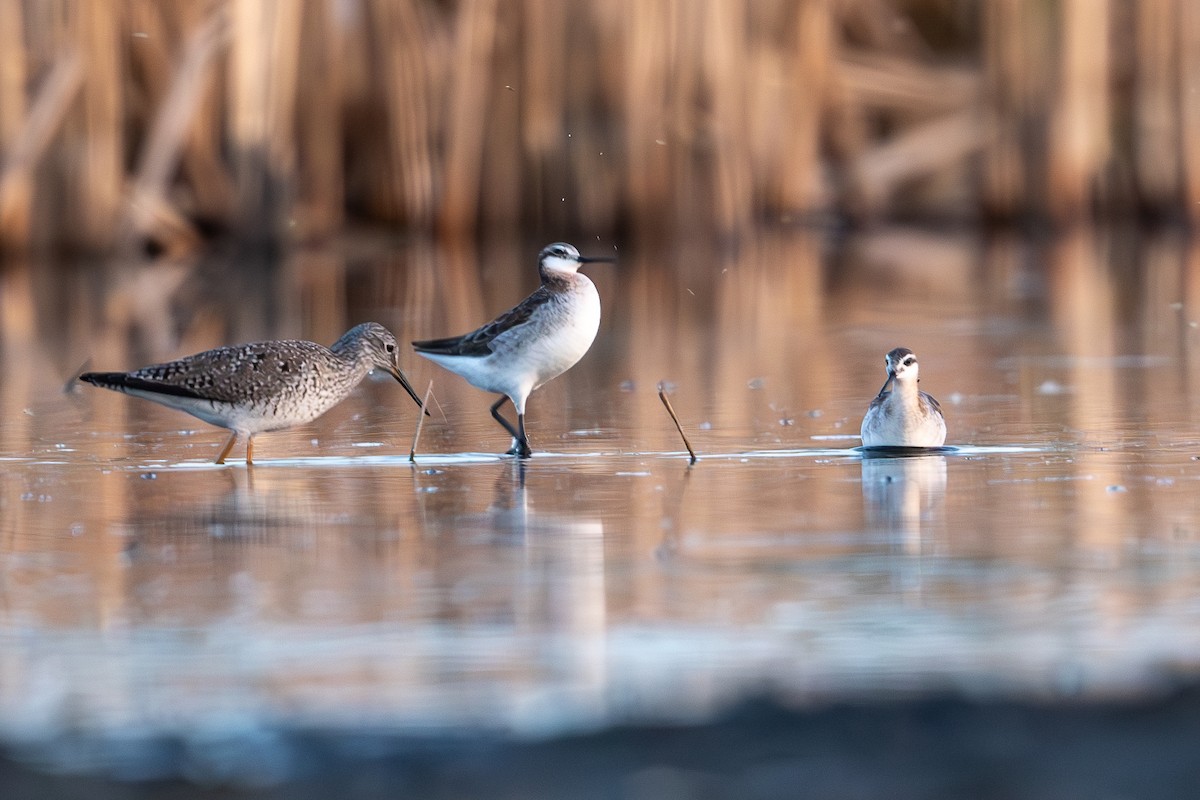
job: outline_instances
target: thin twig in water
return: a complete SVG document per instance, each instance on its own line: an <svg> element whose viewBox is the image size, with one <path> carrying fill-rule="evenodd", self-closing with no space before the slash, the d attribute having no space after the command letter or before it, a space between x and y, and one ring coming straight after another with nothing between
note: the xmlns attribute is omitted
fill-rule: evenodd
<svg viewBox="0 0 1200 800"><path fill-rule="evenodd" d="M432 392L433 383L431 380L428 387L421 404L421 409L418 418L418 423L414 435L409 457L410 463L415 463L415 454L426 414L426 410L430 396Z"/></svg>
<svg viewBox="0 0 1200 800"><path fill-rule="evenodd" d="M675 412L667 396L665 389L660 386L658 393L660 399L666 409L682 439L690 457L690 464L695 464L697 460L697 456L684 432Z"/></svg>

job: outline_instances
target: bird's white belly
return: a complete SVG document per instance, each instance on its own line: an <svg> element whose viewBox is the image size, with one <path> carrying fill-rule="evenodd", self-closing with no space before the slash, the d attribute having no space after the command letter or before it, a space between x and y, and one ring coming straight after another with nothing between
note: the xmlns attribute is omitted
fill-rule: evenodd
<svg viewBox="0 0 1200 800"><path fill-rule="evenodd" d="M260 421L254 419L239 407L197 398L183 397L133 389L125 389L127 394L149 400L164 406L187 413L203 421L216 426L244 432L255 432Z"/></svg>
<svg viewBox="0 0 1200 800"><path fill-rule="evenodd" d="M589 284L588 291L581 291L571 308L571 312L552 335L537 338L515 356L535 378L531 388L535 389L574 366L589 350L597 335L601 313L599 298L595 289Z"/></svg>
<svg viewBox="0 0 1200 800"><path fill-rule="evenodd" d="M125 393L150 400L164 406L185 412L209 424L246 434L251 434L277 430L312 421L335 404L338 398L333 396L329 401L308 404L302 408L296 408L294 403L280 402L274 406L263 404L225 403L202 399L175 396L130 389Z"/></svg>
<svg viewBox="0 0 1200 800"><path fill-rule="evenodd" d="M479 389L511 396L522 414L525 399L531 391L560 375L575 364L587 353L597 334L601 315L600 300L594 286L589 282L570 296L568 302L544 308L526 323L497 337L493 344L493 352L483 357L448 355L424 352L420 354L464 378Z"/></svg>

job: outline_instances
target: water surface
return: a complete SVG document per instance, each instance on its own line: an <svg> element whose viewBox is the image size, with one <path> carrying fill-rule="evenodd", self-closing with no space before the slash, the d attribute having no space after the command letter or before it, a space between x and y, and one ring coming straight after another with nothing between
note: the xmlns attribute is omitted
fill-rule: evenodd
<svg viewBox="0 0 1200 800"><path fill-rule="evenodd" d="M394 381L367 382L346 402L309 427L257 437L255 466L211 464L226 434L179 413L89 387L63 387L86 358L95 369L126 368L237 340L298 335L330 342L353 322L377 318L406 339L462 332L533 289L532 245L500 244L484 256L409 245L306 253L228 285L239 264L119 265L92 277L103 303L42 267L5 285L30 313L5 315L0 435L0 736L28 743L80 731L111 740L170 732L201 739L306 725L415 731L494 730L542 735L643 719L702 719L742 697L768 692L796 704L950 688L981 696L1049 697L1147 693L1200 665L1200 498L1195 253L1173 237L1131 243L1084 233L1040 245L888 230L837 243L814 232L764 233L729 253L683 242L676 249L620 249L621 264L593 269L606 318L594 349L574 370L532 396L528 422L536 456L524 465L496 455L509 445L486 411L493 399L412 355L403 365L420 393L432 379L437 403L410 464L416 412ZM915 458L866 460L854 449L861 413L883 380L883 353L902 345L921 356L923 388L942 400L956 452ZM664 381L701 460L692 467L655 393Z"/></svg>

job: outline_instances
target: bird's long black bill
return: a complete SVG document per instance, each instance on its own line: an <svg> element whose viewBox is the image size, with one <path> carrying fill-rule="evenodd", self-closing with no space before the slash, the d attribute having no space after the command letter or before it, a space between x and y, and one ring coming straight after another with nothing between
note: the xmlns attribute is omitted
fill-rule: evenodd
<svg viewBox="0 0 1200 800"><path fill-rule="evenodd" d="M888 390L889 386L893 384L895 378L894 374L889 373L888 377L878 393L877 397L884 395Z"/></svg>
<svg viewBox="0 0 1200 800"><path fill-rule="evenodd" d="M617 259L614 257L584 257L583 256L579 257L579 263L615 263Z"/></svg>
<svg viewBox="0 0 1200 800"><path fill-rule="evenodd" d="M403 387L409 395L419 407L423 409L426 416L430 416L430 412L425 408L422 400L403 374L398 368L393 368L388 371Z"/></svg>

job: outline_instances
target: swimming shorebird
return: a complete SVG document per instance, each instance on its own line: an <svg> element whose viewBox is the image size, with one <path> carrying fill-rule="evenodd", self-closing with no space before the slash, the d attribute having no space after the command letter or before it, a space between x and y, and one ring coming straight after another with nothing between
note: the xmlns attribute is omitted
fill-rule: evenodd
<svg viewBox="0 0 1200 800"><path fill-rule="evenodd" d="M915 354L907 348L894 348L885 357L888 376L878 395L871 401L860 428L863 447L942 447L946 438L946 425L938 401L930 395L918 389L918 363Z"/></svg>
<svg viewBox="0 0 1200 800"><path fill-rule="evenodd" d="M395 377L420 407L422 402L398 367L398 346L394 335L379 323L363 323L351 329L329 348L304 340L279 340L216 348L174 361L149 366L129 372L86 372L78 378L97 386L144 398L188 413L204 421L233 431L215 462L222 465L240 435L247 437L246 464L252 464L253 437L256 433L279 430L312 421L347 397L368 373L378 368Z"/></svg>
<svg viewBox="0 0 1200 800"><path fill-rule="evenodd" d="M584 263L611 262L613 258L581 256L574 246L563 242L545 246L539 255L540 287L516 306L475 331L460 336L412 342L416 352L464 378L478 389L503 395L491 407L491 414L514 439L508 454L528 458L531 454L524 424L526 401L531 392L566 371L580 360L590 347L598 331L601 313L599 296L593 282L577 271ZM518 413L516 428L500 414L500 408L510 399Z"/></svg>

